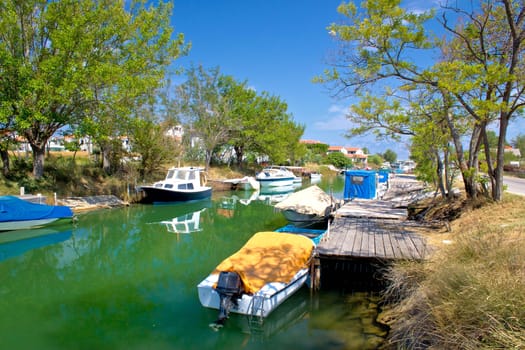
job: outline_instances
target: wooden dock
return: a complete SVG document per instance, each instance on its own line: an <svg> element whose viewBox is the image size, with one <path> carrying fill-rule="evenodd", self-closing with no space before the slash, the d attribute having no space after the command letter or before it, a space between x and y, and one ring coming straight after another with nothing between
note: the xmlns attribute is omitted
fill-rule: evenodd
<svg viewBox="0 0 525 350"><path fill-rule="evenodd" d="M322 259L347 259L364 258L382 260L423 260L427 253L427 247L425 239L421 235L411 231L400 222L394 219L354 217L340 217L335 219L332 225L327 239L323 240L317 247L318 256Z"/></svg>
<svg viewBox="0 0 525 350"><path fill-rule="evenodd" d="M389 201L363 200L354 200L343 205L337 212L334 220L330 227L329 236L318 245L317 250L320 258L344 259L363 258L369 258L381 260L423 260L428 253L426 241L421 235L415 232L414 225L406 222L406 209L394 207Z"/></svg>

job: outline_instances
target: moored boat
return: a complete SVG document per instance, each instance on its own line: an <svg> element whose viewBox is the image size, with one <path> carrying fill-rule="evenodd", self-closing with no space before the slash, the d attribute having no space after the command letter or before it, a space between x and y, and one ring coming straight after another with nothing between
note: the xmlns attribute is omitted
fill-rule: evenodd
<svg viewBox="0 0 525 350"><path fill-rule="evenodd" d="M60 206L34 203L26 201L15 196L0 196L0 231L5 231L27 229L48 225L57 221L67 219L72 220L74 215L72 210L67 206Z"/></svg>
<svg viewBox="0 0 525 350"><path fill-rule="evenodd" d="M316 246L320 243L322 239L328 235L329 229L329 223L326 229L320 229L308 228L298 227L294 225L290 224L276 230L276 232L281 232L301 235L306 237L312 240Z"/></svg>
<svg viewBox="0 0 525 350"><path fill-rule="evenodd" d="M228 316L229 312L259 317L266 317L305 283L308 276L310 260L314 251L315 243L305 236L279 232L258 232L238 251L220 263L197 287L200 302L203 306L220 310L216 324L222 324Z"/></svg>
<svg viewBox="0 0 525 350"><path fill-rule="evenodd" d="M205 181L204 169L195 167L173 167L168 170L166 178L151 185L138 186L138 190L143 191L144 195L141 202L148 203L173 202L198 200L211 197L212 188L204 185Z"/></svg>
<svg viewBox="0 0 525 350"><path fill-rule="evenodd" d="M281 210L286 219L291 223L297 226L307 226L327 221L330 217L340 206L340 201L335 200L332 196L329 195L316 185L313 185L307 188L291 194L285 199L275 205L276 209Z"/></svg>
<svg viewBox="0 0 525 350"><path fill-rule="evenodd" d="M255 176L256 180L260 183L261 189L264 188L278 187L293 186L296 176L290 171L283 167L273 167L266 167Z"/></svg>

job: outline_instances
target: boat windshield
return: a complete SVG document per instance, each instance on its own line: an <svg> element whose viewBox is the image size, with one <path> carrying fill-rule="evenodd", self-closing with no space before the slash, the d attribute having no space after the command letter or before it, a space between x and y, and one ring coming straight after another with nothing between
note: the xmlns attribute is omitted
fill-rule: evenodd
<svg viewBox="0 0 525 350"><path fill-rule="evenodd" d="M168 171L166 178L167 180L171 179L176 180L195 180L196 178L196 171L192 170L180 169L172 169Z"/></svg>

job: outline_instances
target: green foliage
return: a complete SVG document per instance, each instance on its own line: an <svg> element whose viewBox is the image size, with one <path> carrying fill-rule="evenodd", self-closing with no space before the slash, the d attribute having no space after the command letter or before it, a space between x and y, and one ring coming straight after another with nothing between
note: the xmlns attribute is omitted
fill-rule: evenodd
<svg viewBox="0 0 525 350"><path fill-rule="evenodd" d="M324 164L330 164L340 169L350 168L352 165L352 161L342 153L340 152L330 152L324 159Z"/></svg>
<svg viewBox="0 0 525 350"><path fill-rule="evenodd" d="M156 124L151 120L147 119L134 118L131 129L132 143L132 151L134 155L140 155L140 165L139 172L142 178L150 175L162 167L167 160L174 161L180 152L180 147L176 144L175 140L164 135L163 131L160 125Z"/></svg>
<svg viewBox="0 0 525 350"><path fill-rule="evenodd" d="M151 97L151 92L162 83L167 67L184 51L182 35L174 36L169 22L173 4L161 2L152 7L139 0L124 4L110 0L52 1L23 0L3 2L0 24L0 74L0 92L1 96L0 121L13 117L15 129L27 138L33 149L33 173L36 178L43 176L44 151L47 141L57 130L66 125L81 126L88 135L105 138L118 136L117 127L135 108Z"/></svg>
<svg viewBox="0 0 525 350"><path fill-rule="evenodd" d="M296 124L287 111L287 104L277 97L264 92L259 95L247 86L246 82L237 82L233 77L221 75L218 68L206 70L201 66L190 68L187 73L188 80L176 89L180 100L181 119L185 121L186 129L199 138L204 152L206 167L209 165L216 151L227 145L234 149L239 167L244 159L244 154L251 153L268 158L271 163L282 164L286 162L293 162L304 155L304 148L299 145L299 141L304 131L304 126ZM195 157L199 156L199 150L187 150Z"/></svg>
<svg viewBox="0 0 525 350"><path fill-rule="evenodd" d="M498 145L498 136L495 131L491 130L487 130L486 132L490 149L497 149Z"/></svg>
<svg viewBox="0 0 525 350"><path fill-rule="evenodd" d="M386 161L391 163L391 164L396 162L397 160L397 155L393 150L389 149L387 149L382 155L383 159Z"/></svg>
<svg viewBox="0 0 525 350"><path fill-rule="evenodd" d="M206 168L209 168L214 149L227 141L229 131L234 127L232 118L230 117L231 107L230 101L222 96L222 85L227 78L221 75L218 67L206 70L203 66L195 67L191 66L186 72L187 78L186 82L177 87L177 94L179 98L181 110L181 119L185 121L187 131L191 133L191 137L198 137L204 149L205 155L205 162Z"/></svg>
<svg viewBox="0 0 525 350"><path fill-rule="evenodd" d="M328 151L329 145L321 143L315 143L313 144L305 144L307 149L311 151L312 154L315 154L326 155L327 151Z"/></svg>
<svg viewBox="0 0 525 350"><path fill-rule="evenodd" d="M420 137L417 144L436 157L446 153L445 145L453 144L461 168L467 196L476 198L475 174L482 145L503 147L510 118L522 114L524 95L524 66L522 58L525 51L525 17L519 15L524 11L523 1L503 0L495 3L481 2L481 7L474 9L460 2L444 4L440 17L440 23L449 36L438 37L425 27L435 13L417 13L403 9L400 0L372 0L359 2L360 7L351 2L341 4L337 11L346 17L346 22L333 23L328 29L334 37L342 42L343 51L334 60L323 76L315 79L340 95L356 94L361 100L353 106L348 117L355 126L348 132L349 136L372 132L378 137L394 138L404 135ZM495 164L495 169L489 173L496 185L492 193L493 199L500 200L502 193L501 173L503 169L503 149L498 149L496 159L488 152L487 164ZM495 124L500 126L498 136L488 133L488 140L484 139L488 126ZM431 56L435 57L435 49L442 50L437 62ZM430 143L435 141L439 146L433 147ZM470 148L464 152L463 144Z"/></svg>
<svg viewBox="0 0 525 350"><path fill-rule="evenodd" d="M372 154L374 155L369 155L368 160L368 164L375 165L373 166L379 167L383 162L384 161L381 155L377 154Z"/></svg>

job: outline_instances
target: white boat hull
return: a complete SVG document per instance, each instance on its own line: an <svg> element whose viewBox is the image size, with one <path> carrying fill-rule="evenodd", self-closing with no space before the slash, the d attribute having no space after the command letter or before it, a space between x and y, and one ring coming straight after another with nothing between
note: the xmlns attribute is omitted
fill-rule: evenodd
<svg viewBox="0 0 525 350"><path fill-rule="evenodd" d="M232 307L230 311L235 313L265 318L275 309L304 285L308 276L308 269L305 268L298 271L289 284L275 282L266 284L263 288L253 295L243 294L241 298L238 300L237 305ZM202 306L215 309L220 309L220 295L215 291L214 287L218 281L219 274L211 274L198 285L198 295Z"/></svg>
<svg viewBox="0 0 525 350"><path fill-rule="evenodd" d="M259 181L261 189L262 188L277 188L293 186L294 182L294 178L285 178L281 179L257 179L257 181Z"/></svg>
<svg viewBox="0 0 525 350"><path fill-rule="evenodd" d="M14 230L27 229L34 228L49 224L55 221L59 220L59 218L51 218L47 219L31 220L16 221L4 222L0 223L0 231L7 231Z"/></svg>
<svg viewBox="0 0 525 350"><path fill-rule="evenodd" d="M293 186L296 176L290 171L282 167L270 167L264 169L256 175L256 180L260 183L261 189L268 188L280 187Z"/></svg>

